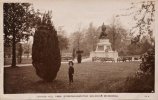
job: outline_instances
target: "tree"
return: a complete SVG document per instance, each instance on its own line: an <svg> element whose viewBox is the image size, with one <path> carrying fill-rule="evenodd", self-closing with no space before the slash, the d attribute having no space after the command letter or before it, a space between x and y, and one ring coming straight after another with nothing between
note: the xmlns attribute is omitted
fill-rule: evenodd
<svg viewBox="0 0 158 100"><path fill-rule="evenodd" d="M65 49L68 49L69 41L67 37L61 34L59 34L58 37L59 43L59 47L61 51Z"/></svg>
<svg viewBox="0 0 158 100"><path fill-rule="evenodd" d="M155 1L144 1L140 3L142 4L141 5L139 11L138 9L138 13L135 14L134 18L136 22L137 22L135 28L134 26L132 30L137 29L139 33L138 36L145 36L150 38L148 39L147 39L150 45L148 49L146 51L148 57L143 58L146 59L146 62L142 62L143 68L144 66L148 71L144 71L144 73L149 71L151 75L153 76L153 80L154 80L155 68L155 52L154 54L155 48L155 41L153 33L154 29L155 19ZM147 46L147 41L145 41L145 42ZM140 66L140 70L142 67L142 66ZM140 41L140 38L137 39ZM145 49L148 47L143 48ZM153 71L150 72L150 70L151 70ZM134 3L133 4L134 6Z"/></svg>
<svg viewBox="0 0 158 100"><path fill-rule="evenodd" d="M146 38L145 36L143 37L142 38L137 44L136 46L134 43L132 43L129 45L128 46L128 54L131 55L141 55L148 51L148 49L152 48L152 45L151 45L149 40L147 39Z"/></svg>
<svg viewBox="0 0 158 100"><path fill-rule="evenodd" d="M142 1L142 2L135 4L137 3L132 3L132 9L130 10L135 9L136 9L136 11L133 15L133 18L135 22L135 26L133 26L131 30L131 34L136 34L136 37L131 41L134 43L138 43L142 36L146 35L146 36L150 37L150 42L154 42L153 31L154 27L155 15L155 1ZM137 8L133 6L137 6L139 8Z"/></svg>
<svg viewBox="0 0 158 100"><path fill-rule="evenodd" d="M36 70L36 74L41 78L44 80L49 82L55 79L59 70L61 63L61 57L60 52L58 39L57 32L52 24L51 19L51 12L47 12L49 13L44 14L42 19L40 20L34 35L34 38L32 50L32 63Z"/></svg>
<svg viewBox="0 0 158 100"><path fill-rule="evenodd" d="M128 34L127 30L123 27L122 26L118 19L117 20L117 16L113 16L111 20L111 24L109 25L107 25L107 30L109 41L111 42L112 50L115 51L115 50L119 52L118 53L126 51L126 48L128 44L127 41Z"/></svg>
<svg viewBox="0 0 158 100"><path fill-rule="evenodd" d="M21 63L22 61L23 48L21 43L17 43L17 53L18 51L17 55L18 59L18 63Z"/></svg>
<svg viewBox="0 0 158 100"><path fill-rule="evenodd" d="M89 55L91 51L95 51L97 44L99 40L100 30L96 29L98 28L94 26L92 22L88 25L90 26L86 29L82 30L80 34L81 34L80 37L81 38L80 41L80 49L81 47L83 51L84 51L82 55L86 56L90 56Z"/></svg>
<svg viewBox="0 0 158 100"><path fill-rule="evenodd" d="M73 60L74 60L76 55L76 51L74 47L72 51L72 53Z"/></svg>
<svg viewBox="0 0 158 100"><path fill-rule="evenodd" d="M28 55L27 56L28 59L29 57L29 56L32 52L32 41L28 40L27 42L23 43L24 54Z"/></svg>
<svg viewBox="0 0 158 100"><path fill-rule="evenodd" d="M34 26L37 19L38 21L38 17L34 15L34 10L30 8L30 5L32 4L26 3L4 3L3 8L3 13L4 21L3 19L4 27L4 46L7 47L12 46L12 65L10 66L15 67L16 67L16 43L20 42L22 39L26 39L26 40L28 39L30 34L24 34L24 32L29 33L30 33L31 30Z"/></svg>
<svg viewBox="0 0 158 100"><path fill-rule="evenodd" d="M63 26L59 26L57 31L58 35L59 44L59 48L60 48L62 54L62 51L68 49L69 45L69 40L65 33L67 32L64 30L63 31Z"/></svg>
<svg viewBox="0 0 158 100"><path fill-rule="evenodd" d="M117 31L116 19L113 15L111 26L110 27L111 29L109 33L111 33L107 36L111 35L110 41L111 40L113 52L114 51L116 50L115 44L116 46L116 39L120 38L118 37L119 33L119 31Z"/></svg>
<svg viewBox="0 0 158 100"><path fill-rule="evenodd" d="M89 53L91 51L95 51L97 44L97 43L99 39L98 40L99 36L99 33L97 32L97 28L93 26L93 25L92 21L89 25L89 26L85 34L85 39L84 39L86 44L88 45L86 46L89 50Z"/></svg>
<svg viewBox="0 0 158 100"><path fill-rule="evenodd" d="M141 54L142 61L140 65L139 69L135 75L131 77L130 77L126 80L125 87L127 87L126 90L126 92L154 92L155 90L154 83L155 85L155 41L153 33L154 29L155 19L155 1L141 1L143 2L136 3L132 3L132 6L130 10L135 9L134 12L134 17L133 17L135 21L136 22L134 27L131 30L131 34L133 35L135 34L134 38L131 41L132 44L135 45L141 46L140 43L144 36L148 37L147 40L146 39L142 48L146 50L142 52L146 52L142 55ZM146 46L150 44L150 46Z"/></svg>

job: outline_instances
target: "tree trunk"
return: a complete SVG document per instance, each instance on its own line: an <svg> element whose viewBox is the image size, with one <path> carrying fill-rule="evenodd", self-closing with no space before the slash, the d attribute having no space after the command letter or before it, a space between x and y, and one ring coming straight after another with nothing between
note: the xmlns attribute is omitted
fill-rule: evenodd
<svg viewBox="0 0 158 100"><path fill-rule="evenodd" d="M72 55L74 61L75 58L75 51L76 51L74 47L73 50Z"/></svg>
<svg viewBox="0 0 158 100"><path fill-rule="evenodd" d="M17 31L15 29L15 25L14 24L12 25L13 29L12 34L13 35L12 44L12 63L11 67L14 67L12 68L16 67L16 35ZM13 23L15 22L14 17L13 19ZM15 6L15 4L13 4L13 9Z"/></svg>
<svg viewBox="0 0 158 100"><path fill-rule="evenodd" d="M116 34L115 31L116 33L115 28L113 28L113 44L112 42L113 46L113 51L115 51L115 41L116 37L115 39Z"/></svg>
<svg viewBox="0 0 158 100"><path fill-rule="evenodd" d="M16 44L15 37L15 33L13 33L12 46L12 63L11 67L16 67Z"/></svg>

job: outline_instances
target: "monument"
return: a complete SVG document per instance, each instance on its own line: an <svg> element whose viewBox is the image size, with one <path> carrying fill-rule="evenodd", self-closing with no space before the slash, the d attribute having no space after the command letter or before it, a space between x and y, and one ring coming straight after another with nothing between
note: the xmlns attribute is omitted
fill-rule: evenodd
<svg viewBox="0 0 158 100"><path fill-rule="evenodd" d="M90 56L92 59L92 61L100 60L101 61L117 61L118 56L118 52L117 51L113 51L111 47L111 43L110 43L108 38L107 36L106 29L106 25L105 27L104 22L101 28L102 28L102 31L99 37L99 43L97 43L97 46L95 51L90 52Z"/></svg>

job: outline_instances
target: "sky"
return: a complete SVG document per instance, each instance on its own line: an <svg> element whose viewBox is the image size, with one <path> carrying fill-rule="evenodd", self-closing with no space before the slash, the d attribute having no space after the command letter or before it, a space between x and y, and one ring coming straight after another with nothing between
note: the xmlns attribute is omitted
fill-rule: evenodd
<svg viewBox="0 0 158 100"><path fill-rule="evenodd" d="M98 27L102 25L104 21L105 26L106 25L109 25L112 21L112 17L116 16L117 14L121 14L125 13L125 9L129 8L131 3L129 0L46 0L40 1L38 0L32 4L35 9L39 9L42 12L49 11L47 10L52 10L52 17L53 23L56 29L60 28L58 27L62 27L62 29L66 31L66 34L70 34L79 29L79 26L81 29L88 28L89 24L92 22L94 26ZM132 21L128 18L130 17L116 17L120 22L121 24L127 28L131 27L130 26L129 22Z"/></svg>

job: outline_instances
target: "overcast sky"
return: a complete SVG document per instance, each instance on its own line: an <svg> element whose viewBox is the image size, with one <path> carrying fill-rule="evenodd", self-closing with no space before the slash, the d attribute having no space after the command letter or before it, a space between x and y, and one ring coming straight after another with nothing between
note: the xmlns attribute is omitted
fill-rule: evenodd
<svg viewBox="0 0 158 100"><path fill-rule="evenodd" d="M93 22L93 25L97 27L103 24L103 22L107 25L109 25L111 23L112 19L112 17L118 15L116 14L120 14L124 13L126 8L130 7L130 0L44 0L42 1L37 1L33 3L33 5L35 9L39 9L42 12L50 10L52 10L53 22L56 28L56 30L59 26L63 26L63 29L68 33L66 34L70 34L75 31L78 30L79 25L81 25L81 29L86 28L88 27L90 22ZM121 17L117 19L119 19L122 25L128 28L129 26L129 17Z"/></svg>

